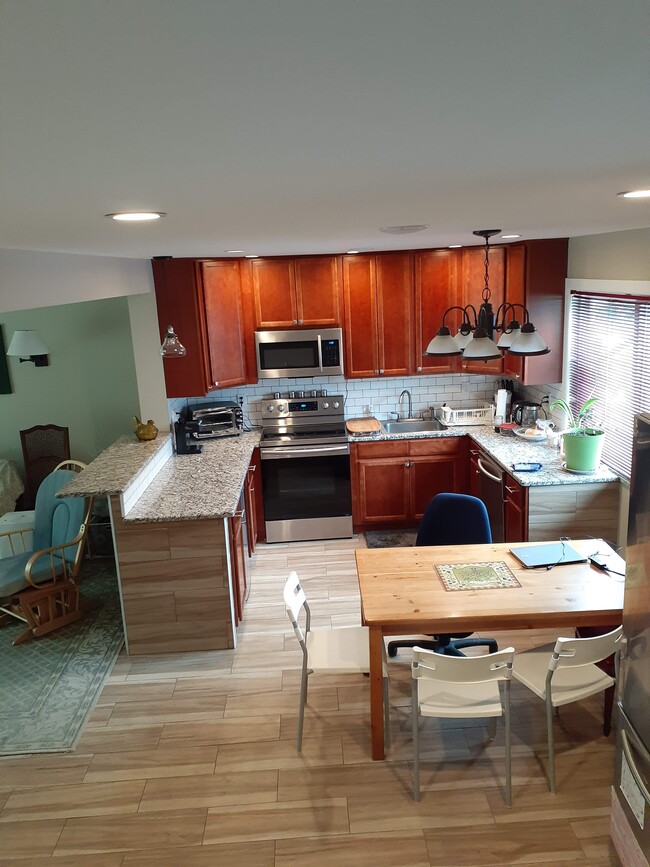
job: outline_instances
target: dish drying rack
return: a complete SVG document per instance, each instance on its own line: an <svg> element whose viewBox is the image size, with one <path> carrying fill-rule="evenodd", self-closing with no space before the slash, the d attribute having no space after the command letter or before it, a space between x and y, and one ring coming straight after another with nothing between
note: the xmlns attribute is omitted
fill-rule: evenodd
<svg viewBox="0 0 650 867"><path fill-rule="evenodd" d="M494 420L495 409L494 405L489 405L467 409L454 409L446 405L441 406L442 414L442 422L448 426L468 426L489 425L493 424Z"/></svg>

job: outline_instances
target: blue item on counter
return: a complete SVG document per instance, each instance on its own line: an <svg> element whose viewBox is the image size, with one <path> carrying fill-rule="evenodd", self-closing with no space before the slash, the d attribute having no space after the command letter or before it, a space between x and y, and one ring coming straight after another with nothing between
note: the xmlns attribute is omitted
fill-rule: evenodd
<svg viewBox="0 0 650 867"><path fill-rule="evenodd" d="M543 467L542 463L536 462L523 462L519 463L513 463L511 466L513 471L518 472L534 472L538 471Z"/></svg>

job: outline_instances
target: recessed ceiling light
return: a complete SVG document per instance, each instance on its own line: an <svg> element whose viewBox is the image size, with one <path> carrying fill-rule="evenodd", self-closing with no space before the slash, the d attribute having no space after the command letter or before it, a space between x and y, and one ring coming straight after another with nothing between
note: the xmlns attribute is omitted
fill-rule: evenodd
<svg viewBox="0 0 650 867"><path fill-rule="evenodd" d="M460 244L451 244L453 245L449 245L449 249L461 248L463 246Z"/></svg>
<svg viewBox="0 0 650 867"><path fill-rule="evenodd" d="M500 236L500 238L506 240L517 239L521 237L521 235L519 234L504 234Z"/></svg>
<svg viewBox="0 0 650 867"><path fill-rule="evenodd" d="M393 234L405 234L419 232L429 228L429 224L415 224L413 225L389 226L380 228L381 232Z"/></svg>
<svg viewBox="0 0 650 867"><path fill-rule="evenodd" d="M123 211L122 213L114 214L104 214L105 217L110 217L114 220L118 220L124 223L143 223L149 220L158 220L162 217L168 216L161 211Z"/></svg>
<svg viewBox="0 0 650 867"><path fill-rule="evenodd" d="M238 250L235 249L231 250L226 250L225 252L228 254L242 254L245 252L242 250Z"/></svg>
<svg viewBox="0 0 650 867"><path fill-rule="evenodd" d="M258 255L256 254L247 254L246 253L245 258L258 258Z"/></svg>
<svg viewBox="0 0 650 867"><path fill-rule="evenodd" d="M617 196L625 198L650 198L650 189L639 189L618 193Z"/></svg>
<svg viewBox="0 0 650 867"><path fill-rule="evenodd" d="M361 251L357 250L350 250L346 251L346 254L357 254Z"/></svg>

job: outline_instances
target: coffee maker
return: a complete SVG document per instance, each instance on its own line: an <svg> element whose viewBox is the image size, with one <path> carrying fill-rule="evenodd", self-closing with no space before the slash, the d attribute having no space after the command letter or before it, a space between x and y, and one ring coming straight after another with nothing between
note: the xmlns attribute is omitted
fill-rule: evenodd
<svg viewBox="0 0 650 867"><path fill-rule="evenodd" d="M526 428L535 427L538 418L547 418L546 412L541 404L536 403L529 401L517 401L513 406L512 417L514 422L522 427Z"/></svg>
<svg viewBox="0 0 650 867"><path fill-rule="evenodd" d="M204 447L200 444L189 442L190 435L198 430L198 423L187 420L181 416L174 424L174 428L175 450L178 455L191 454L200 454Z"/></svg>

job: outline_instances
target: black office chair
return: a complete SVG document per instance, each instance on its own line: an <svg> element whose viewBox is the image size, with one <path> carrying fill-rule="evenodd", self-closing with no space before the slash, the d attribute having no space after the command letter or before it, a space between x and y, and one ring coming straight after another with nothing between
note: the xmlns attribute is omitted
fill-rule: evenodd
<svg viewBox="0 0 650 867"><path fill-rule="evenodd" d="M474 496L452 493L443 493L435 495L425 510L418 529L415 546L425 546L487 544L492 542L492 537L488 514L484 503ZM396 656L398 648L419 646L445 655L464 656L461 649L474 646L486 646L491 654L498 650L497 641L489 638L471 638L471 632L454 635L447 634L433 635L431 641L425 641L412 639L391 641L388 645L388 654L391 658Z"/></svg>

